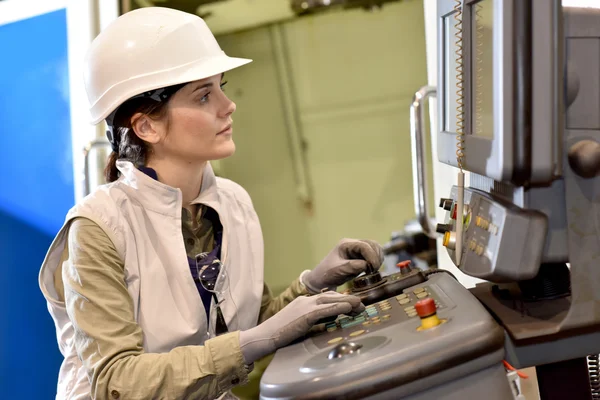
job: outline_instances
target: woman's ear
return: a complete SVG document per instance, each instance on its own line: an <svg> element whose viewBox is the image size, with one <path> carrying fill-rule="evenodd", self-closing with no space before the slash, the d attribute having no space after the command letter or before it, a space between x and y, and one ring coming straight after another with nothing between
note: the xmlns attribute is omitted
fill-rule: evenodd
<svg viewBox="0 0 600 400"><path fill-rule="evenodd" d="M145 142L155 144L160 141L160 133L156 122L146 115L142 113L135 113L131 119L131 123L133 130L138 137Z"/></svg>

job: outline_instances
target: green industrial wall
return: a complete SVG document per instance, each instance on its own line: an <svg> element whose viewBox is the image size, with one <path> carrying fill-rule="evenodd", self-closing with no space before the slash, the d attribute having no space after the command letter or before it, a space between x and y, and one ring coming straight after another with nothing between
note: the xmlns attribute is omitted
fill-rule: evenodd
<svg viewBox="0 0 600 400"><path fill-rule="evenodd" d="M252 58L255 62L227 74L227 91L238 107L234 117L234 136L237 146L236 155L218 164L220 174L240 183L249 191L261 220L265 239L266 279L275 292L282 290L305 269L311 268L343 237L370 238L383 242L388 240L391 232L400 230L406 221L414 218L409 121L409 107L415 91L426 83L426 64L423 7L423 0L407 0L389 4L376 11L352 10L326 13L219 37L223 49L230 55ZM298 197L307 190L297 184L304 171L307 176L310 199ZM305 163L300 161L294 137L300 137L304 146ZM287 60L289 68L282 72L281 59Z"/></svg>

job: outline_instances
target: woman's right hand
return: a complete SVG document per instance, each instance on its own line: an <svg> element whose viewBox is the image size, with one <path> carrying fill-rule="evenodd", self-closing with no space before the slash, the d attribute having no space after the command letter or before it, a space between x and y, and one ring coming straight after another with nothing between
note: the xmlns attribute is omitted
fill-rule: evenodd
<svg viewBox="0 0 600 400"><path fill-rule="evenodd" d="M259 359L290 343L308 332L315 323L324 318L345 314L358 314L366 309L358 297L330 291L318 295L298 297L276 314L261 324L248 330L240 332L240 346L246 362L250 364Z"/></svg>

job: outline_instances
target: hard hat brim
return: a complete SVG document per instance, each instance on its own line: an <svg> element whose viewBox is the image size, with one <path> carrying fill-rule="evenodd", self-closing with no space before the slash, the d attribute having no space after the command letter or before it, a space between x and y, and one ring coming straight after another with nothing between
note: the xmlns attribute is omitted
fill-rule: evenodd
<svg viewBox="0 0 600 400"><path fill-rule="evenodd" d="M95 125L101 122L117 108L130 98L144 92L182 83L191 82L203 79L229 71L252 62L252 59L237 58L228 56L224 54L219 57L212 57L195 61L172 69L155 72L151 74L134 76L125 81L120 82L109 88L90 109L91 117L90 123ZM113 93L119 93L118 97ZM109 99L113 100L111 103Z"/></svg>

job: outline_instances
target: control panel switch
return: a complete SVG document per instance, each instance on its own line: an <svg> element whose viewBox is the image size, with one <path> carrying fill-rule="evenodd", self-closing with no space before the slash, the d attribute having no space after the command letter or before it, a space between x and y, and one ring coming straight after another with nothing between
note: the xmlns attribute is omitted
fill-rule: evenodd
<svg viewBox="0 0 600 400"><path fill-rule="evenodd" d="M447 231L451 231L452 229L452 225L450 224L444 224L438 223L436 226L436 232L441 234L445 234Z"/></svg>
<svg viewBox="0 0 600 400"><path fill-rule="evenodd" d="M444 210L449 211L452 209L453 201L454 200L450 199L449 199L444 198L440 199L439 207L443 208Z"/></svg>
<svg viewBox="0 0 600 400"><path fill-rule="evenodd" d="M442 322L437 315L437 308L434 299L430 298L426 298L417 302L415 305L415 308L421 320L421 325L417 330L424 330L432 328L441 324Z"/></svg>
<svg viewBox="0 0 600 400"><path fill-rule="evenodd" d="M454 250L455 250L456 242L456 236L455 232L448 231L444 233L443 241L443 245L449 249Z"/></svg>
<svg viewBox="0 0 600 400"><path fill-rule="evenodd" d="M411 261L409 260L405 260L407 261L403 261L397 264L397 267L401 269L400 270L401 275L408 275L412 270L411 265Z"/></svg>

